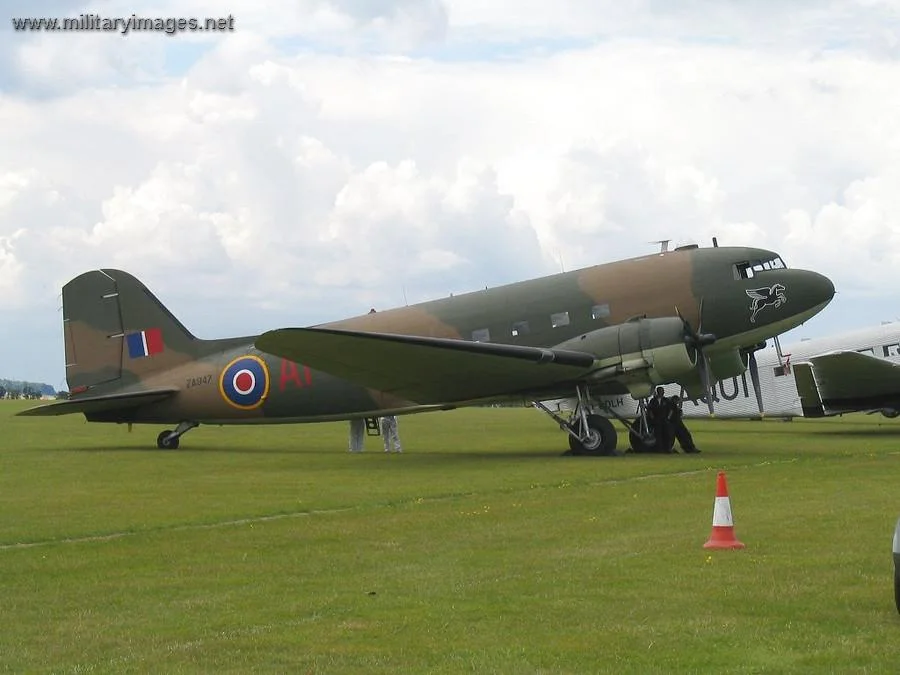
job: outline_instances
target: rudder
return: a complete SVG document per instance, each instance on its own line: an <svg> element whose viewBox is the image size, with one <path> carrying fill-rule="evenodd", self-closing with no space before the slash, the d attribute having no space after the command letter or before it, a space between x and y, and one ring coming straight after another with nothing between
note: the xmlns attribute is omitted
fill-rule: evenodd
<svg viewBox="0 0 900 675"><path fill-rule="evenodd" d="M91 388L95 393L114 387L136 384L144 377L194 358L198 341L138 279L121 270L103 269L84 273L63 286L63 313L67 384L71 393L76 394Z"/></svg>

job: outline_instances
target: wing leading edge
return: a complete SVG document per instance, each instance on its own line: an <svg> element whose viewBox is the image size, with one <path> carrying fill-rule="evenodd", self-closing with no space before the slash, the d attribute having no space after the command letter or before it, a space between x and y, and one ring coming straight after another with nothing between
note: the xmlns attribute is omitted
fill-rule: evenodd
<svg viewBox="0 0 900 675"><path fill-rule="evenodd" d="M453 403L527 393L582 378L595 367L595 356L583 352L465 341L452 339L312 328L287 328L266 332L256 339L255 346L262 351L312 367L353 382L421 404Z"/></svg>

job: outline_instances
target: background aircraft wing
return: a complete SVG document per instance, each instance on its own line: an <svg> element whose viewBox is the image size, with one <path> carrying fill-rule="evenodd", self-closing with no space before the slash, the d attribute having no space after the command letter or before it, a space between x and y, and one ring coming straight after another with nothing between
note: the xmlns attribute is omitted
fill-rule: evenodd
<svg viewBox="0 0 900 675"><path fill-rule="evenodd" d="M826 354L808 359L812 368L821 401L827 409L847 411L873 409L889 406L900 399L900 366L886 360L855 352L844 352Z"/></svg>
<svg viewBox="0 0 900 675"><path fill-rule="evenodd" d="M368 387L422 404L462 402L534 391L582 378L594 368L594 355L581 352L438 338L311 328L287 328L267 332L257 338L254 345L262 351L294 361Z"/></svg>
<svg viewBox="0 0 900 675"><path fill-rule="evenodd" d="M75 413L94 413L131 408L156 402L172 396L180 390L176 388L162 388L129 393L120 393L101 396L76 398L71 400L64 400L44 405L26 409L16 414L19 416L51 416Z"/></svg>

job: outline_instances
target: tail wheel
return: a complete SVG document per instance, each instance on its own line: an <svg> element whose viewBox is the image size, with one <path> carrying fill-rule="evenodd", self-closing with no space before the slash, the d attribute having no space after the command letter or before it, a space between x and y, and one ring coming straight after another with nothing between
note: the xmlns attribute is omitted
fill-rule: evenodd
<svg viewBox="0 0 900 675"><path fill-rule="evenodd" d="M160 433L157 438L157 445L159 449L173 450L179 447L179 436L173 436L173 431L167 430Z"/></svg>

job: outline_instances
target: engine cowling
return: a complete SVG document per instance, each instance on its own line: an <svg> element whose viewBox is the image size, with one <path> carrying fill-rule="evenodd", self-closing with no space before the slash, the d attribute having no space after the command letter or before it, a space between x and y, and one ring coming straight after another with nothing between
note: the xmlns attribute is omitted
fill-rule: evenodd
<svg viewBox="0 0 900 675"><path fill-rule="evenodd" d="M708 356L708 362L714 380L717 381L739 376L747 370L748 364L747 355L736 349L723 352Z"/></svg>
<svg viewBox="0 0 900 675"><path fill-rule="evenodd" d="M624 323L595 330L562 343L559 348L592 353L598 359L599 373L606 373L613 369L633 395L639 397L649 395L653 386L677 381L696 371L698 352L686 339L685 325L682 320L676 317L638 318Z"/></svg>

